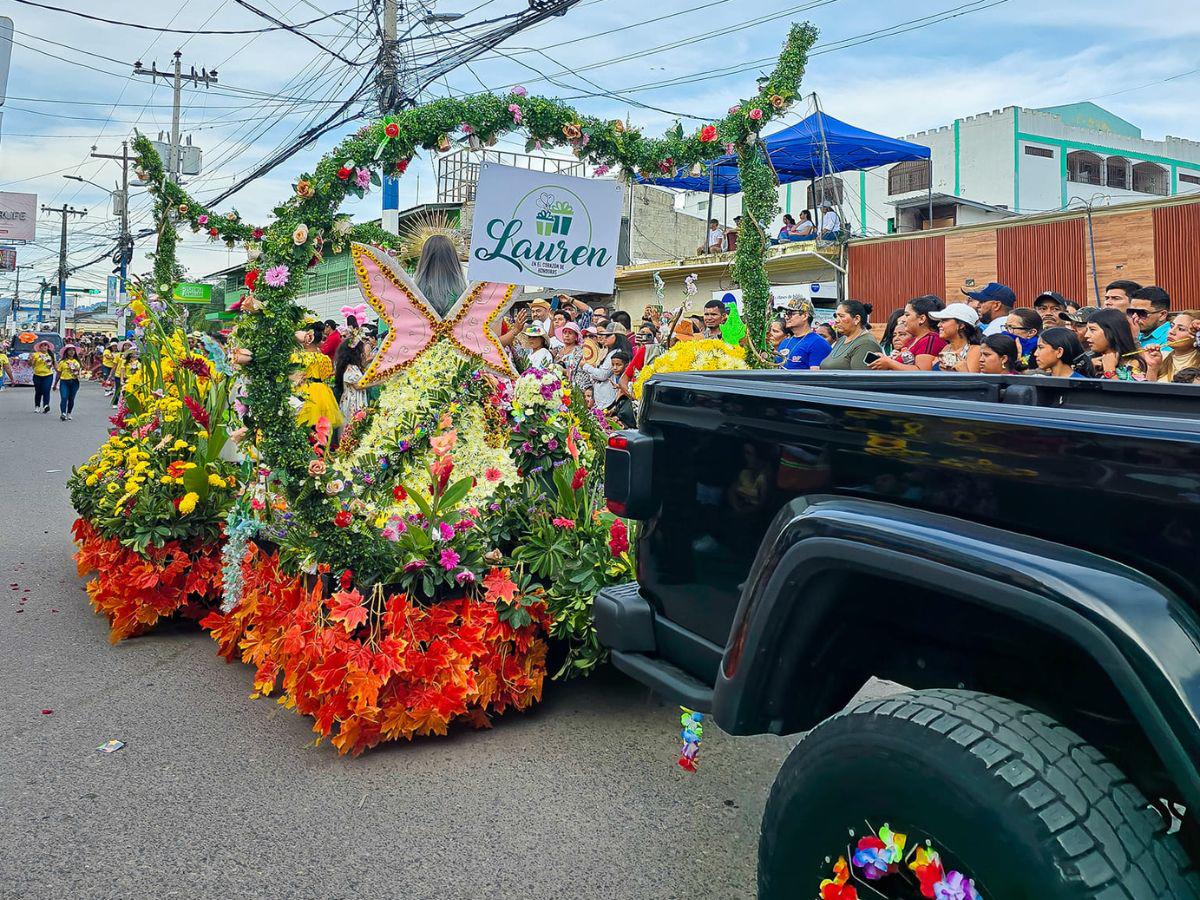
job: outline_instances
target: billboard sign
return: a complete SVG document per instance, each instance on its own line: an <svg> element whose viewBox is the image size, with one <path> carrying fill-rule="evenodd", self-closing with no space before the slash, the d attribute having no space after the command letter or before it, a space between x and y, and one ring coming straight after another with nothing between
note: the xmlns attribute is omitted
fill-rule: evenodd
<svg viewBox="0 0 1200 900"><path fill-rule="evenodd" d="M210 303L212 294L212 285L208 284L180 282L176 284L172 298L178 303L188 304L206 305Z"/></svg>
<svg viewBox="0 0 1200 900"><path fill-rule="evenodd" d="M609 294L613 291L624 187L614 181L598 181L483 162L477 188L468 277L472 281L541 286L545 288Z"/></svg>
<svg viewBox="0 0 1200 900"><path fill-rule="evenodd" d="M0 240L15 241L34 241L36 232L37 194L0 192Z"/></svg>

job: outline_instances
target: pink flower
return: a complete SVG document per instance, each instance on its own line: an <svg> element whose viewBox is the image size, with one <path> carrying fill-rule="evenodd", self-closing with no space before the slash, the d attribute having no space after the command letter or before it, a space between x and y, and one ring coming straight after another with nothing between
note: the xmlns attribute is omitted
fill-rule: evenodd
<svg viewBox="0 0 1200 900"><path fill-rule="evenodd" d="M528 94L528 90L524 87L519 85L512 88L511 93L516 96L522 97L526 97Z"/></svg>
<svg viewBox="0 0 1200 900"><path fill-rule="evenodd" d="M738 113L741 108L739 104L734 106L730 107L728 111L729 115L734 115Z"/></svg>
<svg viewBox="0 0 1200 900"><path fill-rule="evenodd" d="M485 470L485 480L490 483L498 482L503 477L502 473L498 468L490 467Z"/></svg>
<svg viewBox="0 0 1200 900"><path fill-rule="evenodd" d="M596 167L594 171L594 177L600 177L606 174L610 171L610 167L606 165L601 165Z"/></svg>
<svg viewBox="0 0 1200 900"><path fill-rule="evenodd" d="M475 129L471 125L467 123L463 123L460 127L463 134L469 135L475 133Z"/></svg>
<svg viewBox="0 0 1200 900"><path fill-rule="evenodd" d="M371 178L370 171L365 168L358 168L355 173L356 183L358 187L365 190L369 188L371 183Z"/></svg>
<svg viewBox="0 0 1200 900"><path fill-rule="evenodd" d="M267 270L264 277L267 284L272 287L279 288L286 285L290 275L289 269L286 265L280 264Z"/></svg>
<svg viewBox="0 0 1200 900"><path fill-rule="evenodd" d="M460 563L460 555L452 549L446 548L441 551L439 561L442 568L448 571L453 569Z"/></svg>
<svg viewBox="0 0 1200 900"><path fill-rule="evenodd" d="M475 522L467 517L454 524L454 530L456 533L469 530L475 526Z"/></svg>
<svg viewBox="0 0 1200 900"><path fill-rule="evenodd" d="M562 517L557 517L553 519L553 526L566 529L573 529L577 526L574 520Z"/></svg>
<svg viewBox="0 0 1200 900"><path fill-rule="evenodd" d="M521 108L518 104L514 103L508 106L508 111L512 116L514 124L521 124L522 120L522 112Z"/></svg>
<svg viewBox="0 0 1200 900"><path fill-rule="evenodd" d="M417 559L411 561L404 566L404 572L409 573L420 570L426 566L426 562L423 560Z"/></svg>
<svg viewBox="0 0 1200 900"><path fill-rule="evenodd" d="M469 583L473 583L477 580L475 574L465 569L456 574L455 579L460 584Z"/></svg>
<svg viewBox="0 0 1200 900"><path fill-rule="evenodd" d="M448 541L453 539L456 533L453 526L446 522L441 522L438 527L440 539L444 541Z"/></svg>
<svg viewBox="0 0 1200 900"><path fill-rule="evenodd" d="M753 121L760 121L763 117L763 112L760 108L756 108L751 110L749 114L749 118Z"/></svg>
<svg viewBox="0 0 1200 900"><path fill-rule="evenodd" d="M400 516L394 515L387 520L381 534L386 540L394 542L399 541L400 537L408 528Z"/></svg>
<svg viewBox="0 0 1200 900"><path fill-rule="evenodd" d="M203 214L197 217L198 224L202 226L208 223L209 219L209 215Z"/></svg>

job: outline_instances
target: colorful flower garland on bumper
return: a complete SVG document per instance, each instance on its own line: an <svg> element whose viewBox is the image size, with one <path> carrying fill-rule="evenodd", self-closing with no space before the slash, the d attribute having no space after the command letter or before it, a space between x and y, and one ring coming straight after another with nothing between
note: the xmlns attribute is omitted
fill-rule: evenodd
<svg viewBox="0 0 1200 900"><path fill-rule="evenodd" d="M851 855L851 864L847 864L845 856L840 856L833 866L833 877L821 881L819 889L820 900L859 900L859 890L850 880L859 880L877 894L872 885L889 878L903 878L906 857L904 851L908 835L892 831L886 823L877 833L859 838ZM957 871L946 871L938 853L927 840L926 845L916 848L907 864L907 868L917 880L920 896L934 900L983 900L972 880Z"/></svg>

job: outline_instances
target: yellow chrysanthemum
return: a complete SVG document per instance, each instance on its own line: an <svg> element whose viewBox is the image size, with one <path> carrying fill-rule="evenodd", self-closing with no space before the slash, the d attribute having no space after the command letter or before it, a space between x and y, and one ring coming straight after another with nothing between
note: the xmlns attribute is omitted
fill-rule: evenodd
<svg viewBox="0 0 1200 900"><path fill-rule="evenodd" d="M191 514L195 509L199 500L199 495L194 492L188 492L181 500L179 506L179 512L183 515Z"/></svg>

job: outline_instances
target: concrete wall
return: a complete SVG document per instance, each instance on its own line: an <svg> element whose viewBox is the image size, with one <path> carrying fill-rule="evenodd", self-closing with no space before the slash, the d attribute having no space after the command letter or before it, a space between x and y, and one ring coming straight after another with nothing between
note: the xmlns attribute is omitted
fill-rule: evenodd
<svg viewBox="0 0 1200 900"><path fill-rule="evenodd" d="M704 218L690 215L675 208L675 197L672 192L645 185L632 186L634 192L631 235L631 257L635 263L663 259L678 259L694 255L703 241L707 230ZM628 215L630 188L626 188L623 215ZM720 217L714 204L714 217Z"/></svg>

